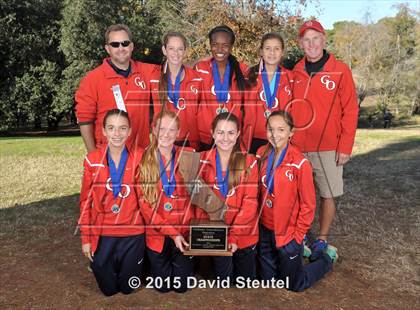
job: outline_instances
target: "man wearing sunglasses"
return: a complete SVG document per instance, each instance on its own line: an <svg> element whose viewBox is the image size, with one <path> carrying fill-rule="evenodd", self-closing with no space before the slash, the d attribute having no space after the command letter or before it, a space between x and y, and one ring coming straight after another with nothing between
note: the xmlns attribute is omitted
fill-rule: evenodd
<svg viewBox="0 0 420 310"><path fill-rule="evenodd" d="M105 34L105 49L109 56L103 60L102 64L91 71L82 79L75 95L76 107L76 113L82 137L88 152L108 143L102 133L102 127L103 119L107 111L116 108L128 112L131 122L132 132L127 142L128 147L147 147L149 143L149 123L150 89L149 84L151 72L155 69L154 65L134 61L131 59L134 46L130 29L121 23L109 26Z"/></svg>

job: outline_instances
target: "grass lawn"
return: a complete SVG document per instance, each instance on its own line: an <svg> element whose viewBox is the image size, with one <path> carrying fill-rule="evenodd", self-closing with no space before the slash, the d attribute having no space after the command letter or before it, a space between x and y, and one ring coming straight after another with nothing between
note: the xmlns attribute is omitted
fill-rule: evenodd
<svg viewBox="0 0 420 310"><path fill-rule="evenodd" d="M82 170L82 166L85 150L81 137L55 137L47 138L0 138L0 168L2 172L2 177L0 180L0 186L2 197L0 204L0 209L6 208L52 198L75 194L80 191L80 181Z"/></svg>
<svg viewBox="0 0 420 310"><path fill-rule="evenodd" d="M375 130L358 129L352 161L345 168L345 195L337 201L338 205L337 218L332 231L331 242L339 248L340 260L335 266L334 271L313 288L299 295L282 290L194 290L182 295L157 293L152 290L143 289L129 296L102 297L97 289L93 275L86 271L87 263L81 253L79 237L73 237L78 215L78 197L84 152L84 147L80 137L29 138L0 138L0 168L2 172L0 183L0 241L2 245L0 254L0 272L3 281L0 290L0 307L77 308L141 307L147 309L193 308L276 308L281 304L286 307L316 308L351 309L415 308L419 306L420 282L419 276L420 256L418 248L420 241L420 126L413 126L407 129ZM314 225L313 230L315 235L318 225Z"/></svg>

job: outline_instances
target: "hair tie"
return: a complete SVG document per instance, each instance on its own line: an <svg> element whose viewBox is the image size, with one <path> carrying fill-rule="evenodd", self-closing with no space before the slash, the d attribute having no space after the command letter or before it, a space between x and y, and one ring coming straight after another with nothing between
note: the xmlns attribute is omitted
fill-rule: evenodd
<svg viewBox="0 0 420 310"><path fill-rule="evenodd" d="M258 72L260 75L263 70L264 62L263 63L263 59L261 56L259 64L259 70Z"/></svg>
<svg viewBox="0 0 420 310"><path fill-rule="evenodd" d="M164 74L166 74L168 65L168 63L167 58L164 65L163 75Z"/></svg>

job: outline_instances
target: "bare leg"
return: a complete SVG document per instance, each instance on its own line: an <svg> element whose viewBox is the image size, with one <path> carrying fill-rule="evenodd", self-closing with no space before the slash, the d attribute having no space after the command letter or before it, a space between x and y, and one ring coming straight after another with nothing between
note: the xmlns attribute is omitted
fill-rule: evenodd
<svg viewBox="0 0 420 310"><path fill-rule="evenodd" d="M327 241L327 240L331 226L335 216L336 210L335 203L333 198L322 198L321 196L321 204L320 208L319 217L320 230L319 239L321 239Z"/></svg>

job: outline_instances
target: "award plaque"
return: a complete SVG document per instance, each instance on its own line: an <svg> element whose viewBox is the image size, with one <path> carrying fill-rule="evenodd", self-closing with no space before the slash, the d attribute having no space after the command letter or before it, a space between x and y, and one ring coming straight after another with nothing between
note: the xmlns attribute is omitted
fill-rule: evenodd
<svg viewBox="0 0 420 310"><path fill-rule="evenodd" d="M232 256L232 252L228 250L228 234L229 226L225 224L224 219L226 208L225 204L201 178L197 176L200 163L200 155L194 152L182 151L180 157L179 164L179 168L191 197L191 203L203 209L209 216L211 220L191 220L190 227L189 241L190 247L184 254L190 256Z"/></svg>

